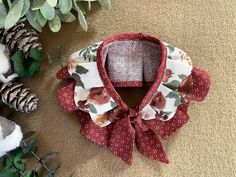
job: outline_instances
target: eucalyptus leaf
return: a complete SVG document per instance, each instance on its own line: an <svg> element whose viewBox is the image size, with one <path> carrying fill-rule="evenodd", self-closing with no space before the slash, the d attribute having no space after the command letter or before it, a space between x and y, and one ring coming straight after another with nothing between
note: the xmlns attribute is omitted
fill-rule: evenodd
<svg viewBox="0 0 236 177"><path fill-rule="evenodd" d="M34 17L31 12L32 11L28 11L26 14L26 17L31 26L35 29L40 32L42 32L42 29L39 23L35 20L34 21Z"/></svg>
<svg viewBox="0 0 236 177"><path fill-rule="evenodd" d="M59 17L62 22L66 22L67 23L72 22L76 20L76 17L70 12L66 14L63 14L59 11L56 12L56 13L58 17Z"/></svg>
<svg viewBox="0 0 236 177"><path fill-rule="evenodd" d="M84 16L84 15L80 9L78 12L78 17L80 24L85 31L89 30L88 29L87 21L86 20Z"/></svg>
<svg viewBox="0 0 236 177"><path fill-rule="evenodd" d="M59 155L59 152L51 152L45 155L40 158L41 161L45 161L55 157Z"/></svg>
<svg viewBox="0 0 236 177"><path fill-rule="evenodd" d="M37 146L37 142L36 139L32 139L32 141L31 139L23 149L23 153L25 153L25 154L29 152L34 150Z"/></svg>
<svg viewBox="0 0 236 177"><path fill-rule="evenodd" d="M55 15L55 11L54 7L51 6L47 3L44 4L44 5L40 10L45 19L49 20L53 20Z"/></svg>
<svg viewBox="0 0 236 177"><path fill-rule="evenodd" d="M21 17L25 16L25 15L28 11L30 7L30 0L24 0L24 4L23 9L21 15Z"/></svg>
<svg viewBox="0 0 236 177"><path fill-rule="evenodd" d="M47 0L47 2L50 6L55 7L57 3L58 0ZM69 1L71 0L67 0Z"/></svg>
<svg viewBox="0 0 236 177"><path fill-rule="evenodd" d="M61 164L57 163L58 164L54 164L50 169L50 170L54 175L57 171L61 166ZM54 177L53 175L52 177Z"/></svg>
<svg viewBox="0 0 236 177"><path fill-rule="evenodd" d="M16 4L10 9L8 14L7 15L5 23L5 29L9 29L14 26L21 17L22 12L24 4L24 0L16 0L12 2Z"/></svg>
<svg viewBox="0 0 236 177"><path fill-rule="evenodd" d="M60 18L56 15L55 15L53 20L50 20L49 22L49 26L51 30L51 31L56 32L58 32L59 31L61 27L61 23Z"/></svg>
<svg viewBox="0 0 236 177"><path fill-rule="evenodd" d="M0 28L3 28L5 24L5 22L7 15L7 11L5 6L2 1L0 4Z"/></svg>
<svg viewBox="0 0 236 177"><path fill-rule="evenodd" d="M39 10L33 10L35 11L31 11L33 16L34 21L38 20L37 19L37 17L40 12Z"/></svg>
<svg viewBox="0 0 236 177"><path fill-rule="evenodd" d="M30 131L23 134L23 140L24 140L30 137L36 133L35 131Z"/></svg>
<svg viewBox="0 0 236 177"><path fill-rule="evenodd" d="M44 5L46 1L47 0L33 0L32 5L32 10L34 10L41 9Z"/></svg>
<svg viewBox="0 0 236 177"><path fill-rule="evenodd" d="M59 4L60 10L63 14L68 14L72 8L72 1L70 0L59 0Z"/></svg>
<svg viewBox="0 0 236 177"><path fill-rule="evenodd" d="M82 12L84 14L86 14L86 11L84 7L80 1L76 1L76 3L79 8Z"/></svg>
<svg viewBox="0 0 236 177"><path fill-rule="evenodd" d="M77 4L76 0L73 0L74 4L74 6L76 10L78 13L78 18L81 26L86 32L88 28L86 20L82 11L78 5Z"/></svg>
<svg viewBox="0 0 236 177"><path fill-rule="evenodd" d="M98 0L98 1L103 8L107 10L110 10L111 8L111 4L110 0Z"/></svg>
<svg viewBox="0 0 236 177"><path fill-rule="evenodd" d="M41 27L44 27L47 22L47 18L46 20L43 15L42 15L40 11L37 17L37 21Z"/></svg>

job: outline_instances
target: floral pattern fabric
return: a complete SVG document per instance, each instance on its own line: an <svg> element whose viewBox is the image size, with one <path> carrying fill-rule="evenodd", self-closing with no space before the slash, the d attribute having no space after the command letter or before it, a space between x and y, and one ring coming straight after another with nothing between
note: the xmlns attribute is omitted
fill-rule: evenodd
<svg viewBox="0 0 236 177"><path fill-rule="evenodd" d="M91 118L96 125L103 127L108 125L112 122L108 119L107 112L113 109L117 106L113 99L109 95L106 90L99 76L96 62L93 61L89 62L85 62L85 57L75 54L73 54L69 60L68 65L68 71L71 77L75 79L76 83L74 90L74 100L79 109L86 112L90 114Z"/></svg>
<svg viewBox="0 0 236 177"><path fill-rule="evenodd" d="M134 108L128 108L122 104L122 100L118 98L110 84L108 79L99 67L104 65L100 61L101 50L110 40L135 39L145 39L157 42L159 41L147 35L138 34L129 34L119 35L106 40L103 44L98 43L73 54L69 59L68 66L60 70L57 74L58 79L68 80L69 84L58 90L60 103L64 111L69 112L74 111L80 122L81 126L80 133L87 138L96 143L107 148L114 154L130 165L132 162L132 154L135 143L139 152L151 159L165 163L169 163L167 155L163 146L157 135L166 138L172 135L186 123L189 119L187 111L190 100L202 101L208 93L211 83L210 77L206 72L192 66L191 60L187 54L181 50L166 43L159 43L165 53L167 49L167 57L163 59L166 62L160 66L162 75L156 80L160 86L151 88L149 94L142 107ZM100 74L103 80L100 79Z"/></svg>
<svg viewBox="0 0 236 177"><path fill-rule="evenodd" d="M74 98L75 102L79 109L89 113L96 125L103 127L108 125L112 122L109 116L109 111L113 110L117 105L112 98L107 92L102 82L98 72L96 60L96 52L101 42L92 45L73 54L70 58L68 64L68 71L72 77L76 82ZM164 43L167 49L167 56L166 67L161 84L151 100L140 112L143 120L159 119L163 121L168 121L174 116L178 106L189 101L189 92L192 90L189 88L192 84L190 77L191 76L192 64L188 55L183 51L169 44Z"/></svg>
<svg viewBox="0 0 236 177"><path fill-rule="evenodd" d="M192 67L192 63L190 58L184 51L169 44L164 43L167 49L167 54L166 69L165 69L162 81L156 93L153 97L149 104L144 107L141 111L142 117L145 120L149 120L158 118L163 121L168 121L174 116L178 106L182 104L188 102L189 98L188 94L190 90L186 90L188 86L193 84L191 80L186 81L191 75Z"/></svg>

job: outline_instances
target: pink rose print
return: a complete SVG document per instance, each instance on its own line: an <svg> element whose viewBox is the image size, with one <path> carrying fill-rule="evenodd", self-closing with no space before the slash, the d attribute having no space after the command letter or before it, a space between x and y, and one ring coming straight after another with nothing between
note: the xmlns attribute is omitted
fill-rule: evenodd
<svg viewBox="0 0 236 177"><path fill-rule="evenodd" d="M164 108L166 104L166 100L162 93L160 92L156 93L155 93L151 103L151 105L157 108L158 109L163 109Z"/></svg>
<svg viewBox="0 0 236 177"><path fill-rule="evenodd" d="M109 103L110 97L107 92L105 88L103 87L95 87L97 88L92 88L90 89L90 93L87 98L89 102L91 102L98 105L102 105L107 103L108 101Z"/></svg>
<svg viewBox="0 0 236 177"><path fill-rule="evenodd" d="M190 101L191 99L191 97L193 89L193 80L191 75L189 76L185 79L183 80L179 86L178 90L182 98L181 101L182 103L186 103Z"/></svg>
<svg viewBox="0 0 236 177"><path fill-rule="evenodd" d="M166 69L164 73L162 81L163 83L167 83L172 74L172 71L170 69Z"/></svg>

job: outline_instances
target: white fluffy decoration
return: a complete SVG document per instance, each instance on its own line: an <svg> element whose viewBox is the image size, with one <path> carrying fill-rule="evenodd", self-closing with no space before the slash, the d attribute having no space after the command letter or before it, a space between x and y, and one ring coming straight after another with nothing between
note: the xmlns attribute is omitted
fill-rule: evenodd
<svg viewBox="0 0 236 177"><path fill-rule="evenodd" d="M6 54L6 46L2 44L0 44L0 82L5 83L6 83L11 81L18 76L16 73L11 74L13 75L6 76L3 74L7 73L10 69L11 71L11 67L9 58Z"/></svg>
<svg viewBox="0 0 236 177"><path fill-rule="evenodd" d="M7 128L8 127L3 127L3 125L5 126L8 124L1 124L1 121L8 121L12 123L11 121L1 116L0 117L0 157L5 155L8 152L15 149L20 146L20 143L23 137L23 135L20 126L14 123L15 127L14 131L11 134L7 135L4 139L3 133L5 128L6 130Z"/></svg>

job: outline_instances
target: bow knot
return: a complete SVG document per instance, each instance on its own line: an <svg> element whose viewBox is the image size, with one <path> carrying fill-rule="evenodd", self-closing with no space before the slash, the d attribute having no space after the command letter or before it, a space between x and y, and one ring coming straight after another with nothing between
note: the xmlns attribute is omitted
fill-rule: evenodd
<svg viewBox="0 0 236 177"><path fill-rule="evenodd" d="M134 127L137 126L143 130L143 131L147 131L149 128L145 125L143 123L139 110L136 106L135 108L130 108L128 112L128 116L130 120L130 121Z"/></svg>
<svg viewBox="0 0 236 177"><path fill-rule="evenodd" d="M130 108L128 112L129 112L129 116L132 118L137 118L135 117L139 116L139 110L136 108Z"/></svg>

